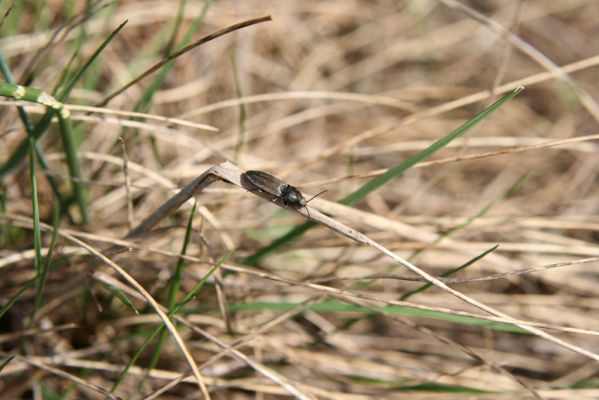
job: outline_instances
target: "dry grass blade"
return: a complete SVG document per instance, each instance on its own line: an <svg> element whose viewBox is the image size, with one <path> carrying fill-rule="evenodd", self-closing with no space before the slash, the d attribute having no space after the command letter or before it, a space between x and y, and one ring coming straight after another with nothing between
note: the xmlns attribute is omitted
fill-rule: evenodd
<svg viewBox="0 0 599 400"><path fill-rule="evenodd" d="M196 47L227 34L246 27L271 20L271 16L266 16L245 21L229 26L202 38L165 58L151 67L139 76L109 95L97 104L98 107L104 106L110 102L114 98L145 78L158 70L166 64Z"/></svg>
<svg viewBox="0 0 599 400"><path fill-rule="evenodd" d="M500 24L478 12L472 8L465 5L456 0L438 0L446 5L464 11L467 15L483 24L509 40L515 46L549 71L555 71L559 78L563 79L577 96L582 104L589 112L598 123L599 121L599 106L590 94L580 87L574 80L558 67L555 63L533 46L523 40L509 31Z"/></svg>
<svg viewBox="0 0 599 400"><path fill-rule="evenodd" d="M550 269L581 264L599 262L599 257L592 257L588 258L557 263L543 266L527 268L519 270L485 276L468 278L459 278L435 277L446 284L469 283L493 280L505 278L510 276L523 275ZM414 282L422 282L427 280L419 276L412 276L390 273L387 274L373 274L324 278L313 280L310 282L315 283L348 280L360 280L383 279L393 279Z"/></svg>
<svg viewBox="0 0 599 400"><path fill-rule="evenodd" d="M53 327L48 329L30 329L19 332L16 332L5 334L0 335L0 343L16 340L28 336L32 336L38 334L42 334L50 332L58 332L63 330L72 329L76 329L77 325L73 323Z"/></svg>
<svg viewBox="0 0 599 400"><path fill-rule="evenodd" d="M97 385L90 383L83 379L79 377L53 367L49 366L30 357L24 357L16 354L15 359L40 369L54 375L58 376L67 380L75 384L83 387L107 397L114 400L119 400L120 398L111 393L107 390Z"/></svg>

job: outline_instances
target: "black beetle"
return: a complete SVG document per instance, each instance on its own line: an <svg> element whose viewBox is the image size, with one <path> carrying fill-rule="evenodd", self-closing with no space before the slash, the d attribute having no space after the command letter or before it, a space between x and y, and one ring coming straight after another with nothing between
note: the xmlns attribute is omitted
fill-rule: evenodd
<svg viewBox="0 0 599 400"><path fill-rule="evenodd" d="M306 200L300 191L295 187L290 185L286 182L264 171L250 170L241 175L245 182L247 187L249 182L250 188L254 188L260 191L275 196L270 200L273 201L279 199L287 206L297 209L302 207L306 207L307 203L317 196L325 192L322 192L308 200Z"/></svg>

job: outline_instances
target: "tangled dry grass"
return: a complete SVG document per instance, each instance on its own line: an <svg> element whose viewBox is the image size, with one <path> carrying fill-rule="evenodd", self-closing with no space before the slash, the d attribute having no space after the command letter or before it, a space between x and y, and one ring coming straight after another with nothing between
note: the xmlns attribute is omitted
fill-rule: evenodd
<svg viewBox="0 0 599 400"><path fill-rule="evenodd" d="M178 1L101 2L87 15L76 1L72 11L58 1L16 5L5 20L0 48L18 83L51 92L66 71L76 70L120 23L129 20L64 105L77 129L77 151L88 203L89 225L82 225L75 203L64 210L56 243L52 244L53 193L46 176L58 178L62 194L70 194L70 177L56 123L39 140L50 169L37 171L44 249L53 253L40 308L34 312L36 290L26 285L36 276L31 183L26 162L3 176L0 251L0 398L116 398L309 399L490 398L599 399L599 297L599 225L597 65L599 61L599 8L593 0L525 1L256 1L189 2L180 16ZM191 230L186 229L194 201L180 202L152 228L127 233L191 181L226 160L240 170L266 170L309 193L328 191L309 204L355 232L340 236L327 225L315 226L261 258L251 256L305 221L306 212L291 213L241 187L217 181L201 188ZM463 136L350 207L336 202L370 180L423 150L520 85L527 89ZM226 34L178 56L153 97L143 101L160 71L152 73L100 107L107 96L171 53L204 9L206 16L191 41L243 21L270 15L273 19ZM13 100L6 99L1 110L0 163L5 164L26 135ZM427 279L404 268L390 253L404 258L442 283L415 294ZM190 302L174 315L169 291L179 302L205 277L206 283ZM159 334L137 358L136 352L163 321L169 322L168 334ZM36 121L47 110L39 105L20 103ZM481 259L449 277L443 275L488 251ZM118 375L135 359L121 381Z"/></svg>

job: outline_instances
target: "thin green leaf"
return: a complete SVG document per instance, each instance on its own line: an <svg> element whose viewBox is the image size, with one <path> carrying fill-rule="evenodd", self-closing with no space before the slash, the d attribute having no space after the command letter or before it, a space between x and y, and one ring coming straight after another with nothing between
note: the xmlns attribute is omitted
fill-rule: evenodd
<svg viewBox="0 0 599 400"><path fill-rule="evenodd" d="M0 95L43 104L50 108L29 136L37 140L49 124L54 111L58 117L61 136L69 170L73 189L80 211L83 225L88 225L87 209L83 186L81 182L81 177L79 164L72 125L68 113L64 109L61 102L67 100L71 92L89 67L99 56L104 49L125 25L125 21L100 45L84 65L57 95L58 100L38 89L25 87L17 85L4 84L0 85ZM18 147L0 171L0 177L19 164L23 153Z"/></svg>
<svg viewBox="0 0 599 400"><path fill-rule="evenodd" d="M599 379L584 379L586 380L582 380L570 385L562 385L554 386L558 388L584 389L599 388Z"/></svg>
<svg viewBox="0 0 599 400"><path fill-rule="evenodd" d="M503 193L497 198L493 200L483 207L476 213L470 217L465 221L461 224L450 229L441 236L437 241L439 241L446 237L450 236L454 233L459 231L470 225L471 223L487 214L490 210L504 201L510 197L525 184L532 175L532 173L528 173L520 178Z"/></svg>
<svg viewBox="0 0 599 400"><path fill-rule="evenodd" d="M239 125L237 141L235 149L235 160L238 161L244 145L245 141L245 135L246 127L245 123L246 119L246 110L244 102L239 102L239 117L238 121ZM234 54L231 54L231 63L233 71L235 86L236 97L239 99L243 97L243 93L238 68Z"/></svg>
<svg viewBox="0 0 599 400"><path fill-rule="evenodd" d="M153 100L154 95L162 86L169 73L174 67L176 65L174 60L164 65L156 75L152 82L144 91L141 98L134 107L135 111L144 112L148 110ZM186 44L190 42L193 35L202 24L208 11L213 3L212 0L206 2L200 14L195 18L190 27L180 42L177 46L177 49L183 48Z"/></svg>
<svg viewBox="0 0 599 400"><path fill-rule="evenodd" d="M72 181L71 182L73 190L81 215L82 224L86 226L89 222L87 210L87 202L85 198L84 187L81 177L79 162L77 155L77 150L74 141L74 134L70 118L64 116L63 113L57 113L59 124L63 147L66 157L67 164Z"/></svg>
<svg viewBox="0 0 599 400"><path fill-rule="evenodd" d="M69 59L64 68L63 67L59 77L55 83L51 93L52 95L57 97L60 93L61 89L69 79L70 75L72 74L72 70L76 69L78 66L74 64L76 64L82 44L80 40L77 40L76 44L73 50Z"/></svg>
<svg viewBox="0 0 599 400"><path fill-rule="evenodd" d="M118 299L132 312L137 315L141 314L140 313L136 308L133 303L123 291L118 288L108 284L104 283L101 284Z"/></svg>
<svg viewBox="0 0 599 400"><path fill-rule="evenodd" d="M0 309L0 318L4 317L3 316L12 306L25 292L27 290L35 286L35 279L31 279L23 285L23 287L16 292Z"/></svg>
<svg viewBox="0 0 599 400"><path fill-rule="evenodd" d="M7 357L5 360L4 359L0 365L0 372L13 360L15 356L13 356L15 355Z"/></svg>
<svg viewBox="0 0 599 400"><path fill-rule="evenodd" d="M189 292L180 303L176 306L172 312L174 314L178 313L181 309L195 298L205 283L220 266L230 258L234 252L234 250L232 250L219 260L200 280Z"/></svg>
<svg viewBox="0 0 599 400"><path fill-rule="evenodd" d="M11 154L7 161L0 168L0 180L7 174L18 167L28 153L28 143L27 139L24 139ZM41 119L40 119L31 132L30 136L37 140L43 133L49 125L54 114L54 110L49 108Z"/></svg>
<svg viewBox="0 0 599 400"><path fill-rule="evenodd" d="M36 276L42 276L42 245L41 232L39 208L37 184L36 171L36 161L35 142L33 138L29 136L29 146L30 154L29 171L31 184L32 198L33 222L34 246L34 254L35 252L34 263ZM40 281L36 279L36 298L41 297L42 293L41 294L42 287L39 286ZM33 311L32 322L35 312L35 307Z"/></svg>
<svg viewBox="0 0 599 400"><path fill-rule="evenodd" d="M474 264L481 259L498 248L500 246L495 244L494 246L480 254L471 259L465 263L442 274L441 277L447 277L453 275L458 272ZM413 290L406 293L400 297L400 300L404 301L416 294L421 292L429 288L434 285L430 283L427 283Z"/></svg>
<svg viewBox="0 0 599 400"><path fill-rule="evenodd" d="M388 170L388 171L381 175L372 179L360 188L339 201L341 204L350 205L355 203L368 195L416 164L426 159L447 145L454 140L460 137L477 124L490 116L495 111L504 104L509 101L522 91L523 87L519 87L482 111L482 112L472 119L468 121L444 137L438 140L426 149L409 158L397 166Z"/></svg>
<svg viewBox="0 0 599 400"><path fill-rule="evenodd" d="M58 236L58 232L60 221L60 206L55 201L54 205L53 220L53 228L51 241L48 250L40 271L36 278L36 293L34 307L34 315L41 307L45 283L49 272L52 259Z"/></svg>
<svg viewBox="0 0 599 400"><path fill-rule="evenodd" d="M175 272L171 280L168 296L168 309L171 310L176 305L177 297L179 293L185 260L185 259L182 257L186 255L188 245L191 237L192 229L193 219L195 215L197 203L194 202L186 228L183 244L177 263L176 267Z"/></svg>
<svg viewBox="0 0 599 400"><path fill-rule="evenodd" d="M444 384L436 382L427 382L421 384L402 386L394 387L393 390L406 391L417 391L421 392L444 393L469 394L499 393L496 391L492 391L464 386Z"/></svg>
<svg viewBox="0 0 599 400"><path fill-rule="evenodd" d="M172 27L172 31L169 39L165 48L166 50L166 54L170 53L171 49L175 46L175 42L178 35L180 31L183 20L184 19L185 9L187 2L186 0L179 0L179 7ZM204 8L206 9L206 4Z"/></svg>
<svg viewBox="0 0 599 400"><path fill-rule="evenodd" d="M9 229L9 224L0 224L0 230L1 234L0 239L0 245L7 247L10 240ZM6 213L6 200L4 188L0 184L0 214Z"/></svg>
<svg viewBox="0 0 599 400"><path fill-rule="evenodd" d="M380 311L389 314L396 314L406 316L411 316L446 321L463 325L474 326L499 331L527 335L531 335L528 331L519 327L507 323L495 322L477 318L430 310L425 310L404 306L389 305L379 308ZM364 307L335 300L330 300L311 304L306 310L324 313L353 313L366 314L370 315L374 310L370 307ZM285 311L297 306L299 303L281 302L255 302L251 303L244 303L230 304L228 308L232 311L251 311L253 312L265 310Z"/></svg>
<svg viewBox="0 0 599 400"><path fill-rule="evenodd" d="M3 31L3 37L11 37L17 35L19 32L20 21L22 21L22 16L25 6L23 1L12 0L8 8L4 14L2 18L2 24L0 27Z"/></svg>
<svg viewBox="0 0 599 400"><path fill-rule="evenodd" d="M467 394L488 393L498 393L493 391L484 390L477 388L455 385L442 384L437 382L428 382L406 385L406 381L414 381L411 379L390 379L374 378L370 376L361 376L351 375L346 377L350 380L359 384L379 387L384 386L386 389L402 391L415 391L439 393L463 393Z"/></svg>
<svg viewBox="0 0 599 400"><path fill-rule="evenodd" d="M72 91L76 86L82 78L87 71L90 66L95 62L103 51L108 45L124 27L127 24L128 20L125 20L105 39L73 77L58 94L57 97L61 102L67 101Z"/></svg>
<svg viewBox="0 0 599 400"><path fill-rule="evenodd" d="M117 388L127 375L128 372L132 366L134 366L137 361L147 347L158 334L164 329L164 325L160 325L152 331L146 338L142 344L136 352L131 358L127 364L119 374L115 380L110 390L111 393L114 393Z"/></svg>

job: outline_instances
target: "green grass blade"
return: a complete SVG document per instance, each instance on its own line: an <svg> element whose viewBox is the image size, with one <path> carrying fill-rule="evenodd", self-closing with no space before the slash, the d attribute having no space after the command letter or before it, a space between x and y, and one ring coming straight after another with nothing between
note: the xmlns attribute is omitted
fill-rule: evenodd
<svg viewBox="0 0 599 400"><path fill-rule="evenodd" d="M433 319L445 321L458 324L483 328L504 332L527 335L531 335L529 332L521 328L507 323L495 322L478 318L431 310L426 310L405 306L389 305L377 308L373 307L364 307L336 300L329 300L310 304L306 310L324 313L332 313L336 314L345 313L356 313L368 315L378 310L382 313ZM266 310L273 311L286 311L297 306L300 303L284 302L254 302L252 303L244 303L230 304L228 308L232 311L247 311L254 312ZM193 312L202 311L201 309Z"/></svg>
<svg viewBox="0 0 599 400"><path fill-rule="evenodd" d="M33 221L34 247L34 255L35 253L34 262L36 276L42 276L42 256L41 252L42 248L41 230L39 208L37 184L36 171L36 159L35 142L33 138L29 136L29 145L30 155L29 170L31 183L32 199ZM42 293L41 294L42 287L39 285L40 281L36 279L36 298L41 297ZM33 321L35 314L35 308L34 308L31 320Z"/></svg>
<svg viewBox="0 0 599 400"><path fill-rule="evenodd" d="M488 107L475 117L462 125L444 137L438 140L426 149L409 158L400 164L381 175L372 179L360 188L339 201L341 204L350 205L355 203L368 195L416 164L426 159L447 145L454 140L462 136L470 129L488 117L495 111L522 91L523 87L519 87L496 102Z"/></svg>
<svg viewBox="0 0 599 400"><path fill-rule="evenodd" d="M8 224L0 224L0 248L3 247L7 248L10 240L10 230ZM6 213L6 196L4 188L1 184L0 187L0 214Z"/></svg>
<svg viewBox="0 0 599 400"><path fill-rule="evenodd" d="M26 156L28 152L28 147L29 145L27 139L24 139L11 154L6 162L0 168L0 180L7 174L18 167ZM49 125L54 114L54 109L48 109L44 115L35 126L30 136L37 140L43 133Z"/></svg>
<svg viewBox="0 0 599 400"><path fill-rule="evenodd" d="M87 202L85 197L84 188L81 177L79 161L77 155L77 150L74 141L74 134L70 118L64 116L63 113L58 113L59 127L62 142L71 179L72 179L71 183L76 200L78 204L81 215L81 221L83 225L88 225L89 221L87 210Z"/></svg>
<svg viewBox="0 0 599 400"><path fill-rule="evenodd" d="M35 286L35 279L32 279L24 284L22 288L9 299L0 309L0 318L4 317L3 316L21 296L29 289Z"/></svg>
<svg viewBox="0 0 599 400"><path fill-rule="evenodd" d="M87 71L90 66L96 61L103 51L108 45L124 27L129 21L125 20L105 39L84 64L77 72L73 78L58 93L57 98L62 102L67 101L72 91L76 86L82 78Z"/></svg>
<svg viewBox="0 0 599 400"><path fill-rule="evenodd" d="M196 284L181 301L177 304L171 314L177 314L181 309L195 298L207 280L219 269L221 265L229 259L233 254L235 250L231 250L231 251L221 258Z"/></svg>
<svg viewBox="0 0 599 400"><path fill-rule="evenodd" d="M143 95L134 107L135 111L142 112L147 111L152 103L155 94L163 84L170 71L174 68L175 64L174 60L164 65L156 75L151 84L144 91ZM208 11L214 1L207 1L199 15L195 18L190 27L180 42L177 46L178 49L183 48L186 44L190 42L193 35L202 24Z"/></svg>
<svg viewBox="0 0 599 400"><path fill-rule="evenodd" d="M499 393L501 392L480 389L480 388L457 385L445 384L432 381L425 381L420 383L414 382L414 379L394 379L374 378L371 376L345 375L345 377L351 381L362 385L371 386L378 388L384 387L385 389L395 391L412 391L437 393L472 394Z"/></svg>
<svg viewBox="0 0 599 400"><path fill-rule="evenodd" d="M509 101L522 91L523 87L519 87L482 111L479 115L465 123L444 137L440 139L424 150L409 158L397 166L390 169L383 174L369 181L359 189L348 195L339 201L340 204L350 205L362 199L366 196L419 162L427 158L451 142L464 134L471 128L486 118L504 104ZM251 266L257 265L261 257L274 251L287 243L300 237L308 230L317 225L316 223L309 221L298 226L283 236L275 240L270 244L258 250L241 261L245 264Z"/></svg>
<svg viewBox="0 0 599 400"><path fill-rule="evenodd" d="M179 292L181 283L181 279L185 262L184 256L185 256L191 236L192 230L193 219L195 215L196 209L197 204L194 202L186 228L183 244L177 263L175 272L171 280L168 296L168 309L171 310L176 304L177 300L177 296Z"/></svg>
<svg viewBox="0 0 599 400"><path fill-rule="evenodd" d="M138 391L140 391L147 381L152 370L156 368L160 359L163 347L168 335L168 331L162 325L158 330L158 338L150 359L149 363L146 369L145 373L138 386Z"/></svg>
<svg viewBox="0 0 599 400"><path fill-rule="evenodd" d="M500 392L470 387L456 385L444 384L436 382L426 382L420 384L400 386L394 387L393 390L404 391L412 391L436 393L448 393L468 395L477 394L483 394L498 393Z"/></svg>
<svg viewBox="0 0 599 400"><path fill-rule="evenodd" d="M599 379L589 378L588 379L584 379L576 382L572 384L568 384L554 385L555 388L560 389L568 388L571 389L585 389L590 388L592 389L599 388Z"/></svg>
<svg viewBox="0 0 599 400"><path fill-rule="evenodd" d="M245 141L246 123L246 108L244 103L240 101L239 106L239 127L234 159L238 161L243 148ZM235 87L236 96L238 99L243 97L243 93L238 68L234 54L231 54L231 63L233 71Z"/></svg>
<svg viewBox="0 0 599 400"><path fill-rule="evenodd" d="M65 214L71 224L75 224L75 221L68 209L68 204L67 200L63 197L60 191L58 182L51 174L49 167L42 149L39 143L36 141L36 152L38 160L40 165L40 169L44 174L49 183L53 193L56 199L60 205L61 214Z"/></svg>
<svg viewBox="0 0 599 400"><path fill-rule="evenodd" d="M36 278L36 288L34 308L34 314L42 307L42 298L45 284L50 268L51 263L58 237L58 231L61 217L60 210L60 205L55 202L54 204L53 221L53 228L51 241L45 258L40 271Z"/></svg>
<svg viewBox="0 0 599 400"><path fill-rule="evenodd" d="M447 277L453 275L458 272L474 264L481 259L498 248L500 245L494 245L494 246L480 254L471 259L465 263L442 274L441 277ZM416 294L428 289L434 284L430 283L427 283L423 285L406 293L400 297L400 300L404 301Z"/></svg>
<svg viewBox="0 0 599 400"><path fill-rule="evenodd" d="M112 294L119 300L132 312L137 315L139 315L139 311L136 308L133 303L126 295L123 291L118 288L103 282L101 284Z"/></svg>
<svg viewBox="0 0 599 400"><path fill-rule="evenodd" d="M0 372L13 360L15 356L13 354L12 356L8 356L5 360L0 363Z"/></svg>
<svg viewBox="0 0 599 400"><path fill-rule="evenodd" d="M0 308L0 319L10 308L27 290L31 288L35 288L38 281L38 275L32 279L26 282L23 287ZM47 269L50 271L53 270L57 266L51 266Z"/></svg>
<svg viewBox="0 0 599 400"><path fill-rule="evenodd" d="M134 366L137 361L147 347L153 340L158 334L165 330L164 325L159 325L148 335L142 344L127 364L119 374L115 380L110 390L112 394L114 393L122 381L123 381L131 367Z"/></svg>
<svg viewBox="0 0 599 400"><path fill-rule="evenodd" d="M256 266L262 257L273 252L288 243L301 237L303 234L317 225L316 222L308 221L294 228L286 234L276 239L268 245L259 249L252 254L241 261L244 264L250 266Z"/></svg>
<svg viewBox="0 0 599 400"><path fill-rule="evenodd" d="M189 292L182 301L169 311L168 316L171 317L176 314L186 305L194 299L205 283L221 265L229 259L233 253L233 250L219 260L200 280ZM123 380L131 366L133 366L145 349L160 332L165 329L164 325L162 324L151 332L143 343L117 378L111 390L112 393Z"/></svg>
<svg viewBox="0 0 599 400"><path fill-rule="evenodd" d="M165 47L166 51L166 54L168 54L175 44L175 42L181 28L181 24L183 20L185 12L185 8L188 0L180 0L178 9L174 20L170 37Z"/></svg>
<svg viewBox="0 0 599 400"><path fill-rule="evenodd" d="M24 2L13 0L10 5L8 9L3 10L2 24L1 28L3 32L3 37L9 37L16 36L19 32L19 27L23 18L23 13L26 6ZM4 4L6 2L1 2Z"/></svg>
<svg viewBox="0 0 599 400"><path fill-rule="evenodd" d="M57 113L58 117L61 137L69 171L74 195L80 211L82 224L86 226L89 222L87 210L87 202L85 196L85 190L82 182L79 163L77 155L77 149L75 135L70 118L64 113ZM60 101L65 101L69 98L72 91L83 77L90 67L98 58L103 51L122 29L128 21L124 21L106 38L77 72L59 92L57 96Z"/></svg>
<svg viewBox="0 0 599 400"><path fill-rule="evenodd" d="M532 175L532 173L527 173L516 181L515 183L497 198L493 200L483 207L476 213L470 217L463 223L448 230L436 241L439 241L453 234L454 233L463 229L469 225L477 219L482 217L488 213L492 208L496 206L510 197L525 184Z"/></svg>
<svg viewBox="0 0 599 400"><path fill-rule="evenodd" d="M134 366L137 361L143 352L156 336L162 330L164 326L160 325L152 331L146 338L140 347L136 352L131 358L127 364L119 374L115 380L110 390L111 393L114 393L122 381L123 381L131 367Z"/></svg>
<svg viewBox="0 0 599 400"><path fill-rule="evenodd" d="M69 78L72 73L72 70L76 69L79 65L75 65L81 49L82 43L78 39L74 48L68 61L62 70L60 75L55 83L53 88L51 92L53 96L58 97L60 94L61 89L65 84Z"/></svg>

